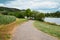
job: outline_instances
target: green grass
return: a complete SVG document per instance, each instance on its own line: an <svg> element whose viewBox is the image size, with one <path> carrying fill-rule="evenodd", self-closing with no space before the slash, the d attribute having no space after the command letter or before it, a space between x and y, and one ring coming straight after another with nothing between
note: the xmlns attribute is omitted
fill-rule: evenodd
<svg viewBox="0 0 60 40"><path fill-rule="evenodd" d="M45 22L35 21L34 24L36 28L44 32L49 34L58 38L60 38L60 26L56 25L53 25Z"/></svg>
<svg viewBox="0 0 60 40"><path fill-rule="evenodd" d="M19 24L23 22L27 21L29 20L21 18L19 19L17 18L18 22L17 20L16 23Z"/></svg>
<svg viewBox="0 0 60 40"><path fill-rule="evenodd" d="M15 21L16 19L17 18L13 16L1 15L0 16L0 24L8 24Z"/></svg>

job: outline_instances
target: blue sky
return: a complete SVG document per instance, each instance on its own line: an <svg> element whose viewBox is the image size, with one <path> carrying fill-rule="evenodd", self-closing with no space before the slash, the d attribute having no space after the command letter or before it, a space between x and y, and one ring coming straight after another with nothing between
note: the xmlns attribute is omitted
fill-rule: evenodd
<svg viewBox="0 0 60 40"><path fill-rule="evenodd" d="M60 11L60 0L0 0L0 6L10 7L14 8L23 9L31 8L30 9L39 11L44 12L51 12Z"/></svg>

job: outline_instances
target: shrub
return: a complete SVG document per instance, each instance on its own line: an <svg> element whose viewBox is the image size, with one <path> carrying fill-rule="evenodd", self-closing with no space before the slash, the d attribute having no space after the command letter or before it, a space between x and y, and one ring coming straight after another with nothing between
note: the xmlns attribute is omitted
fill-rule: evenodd
<svg viewBox="0 0 60 40"><path fill-rule="evenodd" d="M44 21L45 15L46 14L40 13L38 14L36 14L36 20L43 21Z"/></svg>
<svg viewBox="0 0 60 40"><path fill-rule="evenodd" d="M0 24L8 24L15 21L16 19L17 18L13 16L1 15L0 16Z"/></svg>

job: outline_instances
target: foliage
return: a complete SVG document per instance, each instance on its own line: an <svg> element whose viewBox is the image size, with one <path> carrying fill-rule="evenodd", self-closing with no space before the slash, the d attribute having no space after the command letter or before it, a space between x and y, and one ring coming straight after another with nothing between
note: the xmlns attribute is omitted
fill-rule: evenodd
<svg viewBox="0 0 60 40"><path fill-rule="evenodd" d="M10 15L14 16L18 18L24 18L24 16L23 16L25 12L25 10L21 10L14 8L2 7L0 7L0 14L6 15Z"/></svg>
<svg viewBox="0 0 60 40"><path fill-rule="evenodd" d="M35 18L35 20L43 21L45 17L45 14L43 13L41 13L37 11L32 11L32 15L31 16Z"/></svg>
<svg viewBox="0 0 60 40"><path fill-rule="evenodd" d="M31 19L34 18L36 20L42 20L46 17L60 17L60 12L59 11L51 13L43 13L29 9L30 8L21 10L19 9L13 8L1 7L0 8L0 14L6 15L10 15L14 16L18 18L24 18L26 15L26 17Z"/></svg>
<svg viewBox="0 0 60 40"><path fill-rule="evenodd" d="M14 16L18 18L24 18L26 15L28 19L30 17L31 19L31 17L35 19L36 20L40 20L40 21L44 19L46 17L60 17L60 12L59 11L52 13L46 13L46 14L38 12L39 11L33 11L35 10L31 11L31 9L28 9L24 10L26 9L21 10L14 8L1 7L0 8L0 14L6 15L10 15Z"/></svg>
<svg viewBox="0 0 60 40"><path fill-rule="evenodd" d="M25 16L29 17L30 15L31 17L31 10L29 9L28 8L25 12Z"/></svg>
<svg viewBox="0 0 60 40"><path fill-rule="evenodd" d="M0 8L0 13L4 15L10 15L14 16L18 18L25 18L23 17L28 16L26 17L31 19L34 18L36 20L43 20L45 16L44 17L44 13L41 13L37 11L31 11L31 9L21 10L14 8L1 7Z"/></svg>
<svg viewBox="0 0 60 40"><path fill-rule="evenodd" d="M16 19L17 18L13 16L1 15L0 16L0 24L8 24L15 21Z"/></svg>
<svg viewBox="0 0 60 40"><path fill-rule="evenodd" d="M47 12L46 17L58 17L59 19L60 15L60 12L58 10L57 12L52 13L48 13Z"/></svg>
<svg viewBox="0 0 60 40"><path fill-rule="evenodd" d="M37 15L40 15L41 17L40 12L36 11L33 10L32 12L30 8L29 10L29 8L25 10L25 9L22 10L14 8L2 7L0 7L0 14L7 15L12 15L19 18L24 18L25 16L30 17L34 17L36 19L39 17L36 18ZM58 10L57 12L49 13L45 13L47 14L41 13L45 15L45 17L60 17L60 12Z"/></svg>
<svg viewBox="0 0 60 40"><path fill-rule="evenodd" d="M45 16L43 13L39 13L38 15L37 13L36 19L42 21L44 20Z"/></svg>

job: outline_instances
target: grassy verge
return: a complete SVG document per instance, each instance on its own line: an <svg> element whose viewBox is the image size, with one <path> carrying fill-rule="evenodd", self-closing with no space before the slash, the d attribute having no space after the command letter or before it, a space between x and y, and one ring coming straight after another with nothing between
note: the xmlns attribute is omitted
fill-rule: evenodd
<svg viewBox="0 0 60 40"><path fill-rule="evenodd" d="M36 21L34 23L35 27L44 32L49 34L58 38L60 38L60 26L58 25L52 25L48 23L44 22Z"/></svg>
<svg viewBox="0 0 60 40"><path fill-rule="evenodd" d="M4 25L0 25L0 40L7 40L11 38L11 33L14 28L19 24L23 23L24 22L28 20L25 19L16 19L16 21L12 23Z"/></svg>

